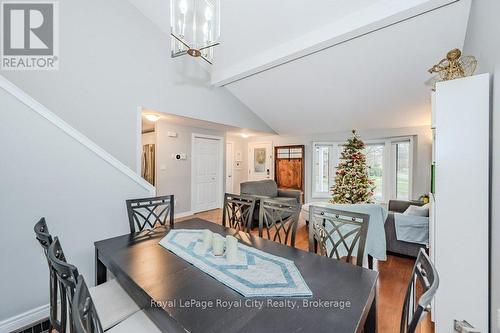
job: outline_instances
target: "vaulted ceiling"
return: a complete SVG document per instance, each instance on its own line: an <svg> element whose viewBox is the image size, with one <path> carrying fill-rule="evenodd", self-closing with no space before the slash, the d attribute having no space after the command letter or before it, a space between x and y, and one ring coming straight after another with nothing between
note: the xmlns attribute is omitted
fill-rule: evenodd
<svg viewBox="0 0 500 333"><path fill-rule="evenodd" d="M452 48L463 48L471 0L286 0L223 0L221 4L221 45L217 47L212 72L212 83L216 86L225 86L279 134L306 134L348 130L352 128L365 129L407 127L430 124L430 87L425 85L430 76L426 71ZM169 2L164 0L129 0L166 33L169 33Z"/></svg>

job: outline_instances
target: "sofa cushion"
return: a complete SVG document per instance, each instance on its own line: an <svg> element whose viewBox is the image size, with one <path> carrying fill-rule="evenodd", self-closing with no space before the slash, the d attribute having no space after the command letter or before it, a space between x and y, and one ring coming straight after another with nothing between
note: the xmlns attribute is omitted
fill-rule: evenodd
<svg viewBox="0 0 500 333"><path fill-rule="evenodd" d="M296 198L292 197L274 197L273 200L289 204L293 204L298 202L297 201Z"/></svg>
<svg viewBox="0 0 500 333"><path fill-rule="evenodd" d="M403 214L405 215L416 216L425 217L429 217L429 204L428 204L421 206L411 205L405 210Z"/></svg>
<svg viewBox="0 0 500 333"><path fill-rule="evenodd" d="M278 193L276 181L272 180L263 180L261 181L256 181L244 182L240 184L240 190L241 194L257 195L270 197L272 198L277 197Z"/></svg>

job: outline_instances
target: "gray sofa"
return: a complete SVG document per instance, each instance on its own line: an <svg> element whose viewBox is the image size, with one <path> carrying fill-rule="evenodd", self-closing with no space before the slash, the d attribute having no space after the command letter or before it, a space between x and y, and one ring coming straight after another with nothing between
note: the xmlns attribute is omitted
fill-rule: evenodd
<svg viewBox="0 0 500 333"><path fill-rule="evenodd" d="M402 213L411 205L422 206L424 203L417 201L412 201L390 200L389 202L388 209L389 213L385 223L385 229L386 239L387 253L390 254L400 255L412 257L417 257L418 253L421 248L426 249L424 245L413 243L401 241L397 240L396 235L394 216L394 212Z"/></svg>
<svg viewBox="0 0 500 333"><path fill-rule="evenodd" d="M286 202L297 203L301 204L301 191L297 190L285 189L278 189L276 182L273 180L262 180L260 181L252 181L244 182L240 184L240 193L243 195L248 195L256 197L259 199L262 198L271 198L275 200ZM255 209L251 228L258 226L259 212L259 203L257 202Z"/></svg>

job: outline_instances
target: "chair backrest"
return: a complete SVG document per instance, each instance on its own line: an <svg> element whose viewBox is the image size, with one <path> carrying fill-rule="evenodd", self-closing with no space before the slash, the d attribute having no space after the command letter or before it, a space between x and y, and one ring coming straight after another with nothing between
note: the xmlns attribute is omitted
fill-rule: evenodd
<svg viewBox="0 0 500 333"><path fill-rule="evenodd" d="M60 328L59 333L65 333L67 330L67 318L71 316L71 302L73 298L79 273L76 267L66 262L66 258L63 251L60 243L58 237L55 237L48 250L48 258L50 266L53 271L54 272L60 294L60 322L59 324Z"/></svg>
<svg viewBox="0 0 500 333"><path fill-rule="evenodd" d="M222 222L223 226L226 226L231 228L248 232L250 228L251 221L255 207L256 198L248 196L242 195L237 195L226 193L224 198L223 217Z"/></svg>
<svg viewBox="0 0 500 333"><path fill-rule="evenodd" d="M403 306L402 316L400 328L400 333L414 333L419 323L425 316L430 306L432 300L439 286L439 279L437 271L423 249L421 249L414 265L410 282L407 289Z"/></svg>
<svg viewBox="0 0 500 333"><path fill-rule="evenodd" d="M126 200L126 203L131 233L139 232L145 229L152 229L159 225L164 226L168 219L170 228L174 227L174 195L166 195L168 196L163 196L147 198Z"/></svg>
<svg viewBox="0 0 500 333"><path fill-rule="evenodd" d="M35 224L34 229L34 231L37 239L44 250L45 254L46 256L47 254L48 248L51 244L53 240L46 223L46 221L44 217L43 217Z"/></svg>
<svg viewBox="0 0 500 333"><path fill-rule="evenodd" d="M77 333L100 333L104 332L88 288L81 274L77 279L77 284L75 293L72 302L72 314L71 318L74 330Z"/></svg>
<svg viewBox="0 0 500 333"><path fill-rule="evenodd" d="M43 216L34 226L34 230L36 238L39 242L44 251L45 256L48 264L49 272L49 290L50 308L49 319L51 327L60 332L60 321L58 318L58 313L57 309L58 301L58 283L55 274L50 265L50 262L48 256L48 247L53 243L53 238L49 231L46 221Z"/></svg>
<svg viewBox="0 0 500 333"><path fill-rule="evenodd" d="M295 246L295 240L300 211L300 206L297 202L291 203L286 203L271 199L260 199L259 218L259 236L263 237L264 231L267 239L275 241L285 245Z"/></svg>
<svg viewBox="0 0 500 333"><path fill-rule="evenodd" d="M321 254L333 258L351 263L353 256L356 256L356 265L363 266L363 260L365 247L369 224L369 215L334 209L314 206L312 204L309 208L309 251L316 252L318 245Z"/></svg>

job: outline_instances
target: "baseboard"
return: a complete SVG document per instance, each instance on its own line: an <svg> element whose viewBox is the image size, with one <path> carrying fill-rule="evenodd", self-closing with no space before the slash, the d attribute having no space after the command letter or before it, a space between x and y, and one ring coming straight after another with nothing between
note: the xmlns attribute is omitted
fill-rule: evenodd
<svg viewBox="0 0 500 333"><path fill-rule="evenodd" d="M183 212L175 214L174 217L176 219L185 217L189 216L194 215L194 212L190 211L186 211L188 212Z"/></svg>
<svg viewBox="0 0 500 333"><path fill-rule="evenodd" d="M8 333L24 327L34 323L48 317L49 313L50 305L46 304L39 307L29 310L25 312L4 320L0 322L0 333Z"/></svg>

